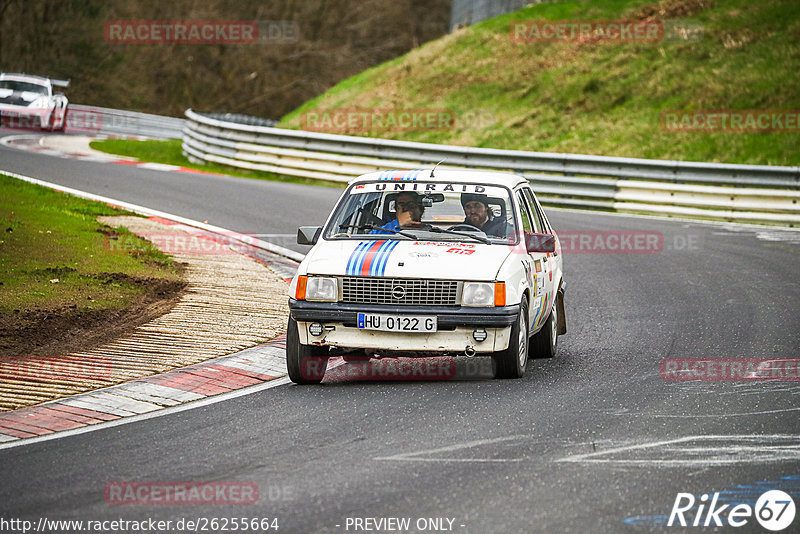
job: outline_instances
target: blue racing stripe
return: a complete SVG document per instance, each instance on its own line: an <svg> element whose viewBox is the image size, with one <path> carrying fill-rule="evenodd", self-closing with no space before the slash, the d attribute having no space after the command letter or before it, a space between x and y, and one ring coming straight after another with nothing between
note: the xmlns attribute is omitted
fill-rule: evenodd
<svg viewBox="0 0 800 534"><path fill-rule="evenodd" d="M350 258L349 258L346 271L347 275L354 275L360 272L361 265L363 262L365 252L373 242L369 241L361 241L351 254Z"/></svg>
<svg viewBox="0 0 800 534"><path fill-rule="evenodd" d="M355 263L354 270L353 274L357 275L361 275L361 271L362 271L365 260L370 249L375 244L374 240L373 242L365 242L364 246L359 250Z"/></svg>
<svg viewBox="0 0 800 534"><path fill-rule="evenodd" d="M346 273L349 275L351 273L353 266L355 256L355 252L362 244L363 243L358 243L356 247L349 257L346 269Z"/></svg>
<svg viewBox="0 0 800 534"><path fill-rule="evenodd" d="M379 261L376 270L376 276L384 276L388 260L392 252L397 246L399 243L399 241L390 241L386 243L388 246L383 247L383 252L379 259Z"/></svg>

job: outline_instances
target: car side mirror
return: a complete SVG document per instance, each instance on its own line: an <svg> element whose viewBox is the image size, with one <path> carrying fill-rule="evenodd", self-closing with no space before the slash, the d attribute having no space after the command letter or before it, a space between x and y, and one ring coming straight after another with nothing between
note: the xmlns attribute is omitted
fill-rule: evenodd
<svg viewBox="0 0 800 534"><path fill-rule="evenodd" d="M524 235L527 253L551 253L555 251L555 236L551 234L529 232L525 232Z"/></svg>
<svg viewBox="0 0 800 534"><path fill-rule="evenodd" d="M322 227L320 226L303 226L298 228L297 239L297 244L302 245L314 245L318 240L321 233Z"/></svg>

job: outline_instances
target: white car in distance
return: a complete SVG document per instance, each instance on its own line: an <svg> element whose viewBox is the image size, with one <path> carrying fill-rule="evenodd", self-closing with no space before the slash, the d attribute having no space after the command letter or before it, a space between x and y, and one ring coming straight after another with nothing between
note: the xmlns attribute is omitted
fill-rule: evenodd
<svg viewBox="0 0 800 534"><path fill-rule="evenodd" d="M65 131L69 101L63 93L54 91L54 87L67 88L70 81L53 79L46 77L15 73L0 73L0 126L15 129L29 129L59 131Z"/></svg>

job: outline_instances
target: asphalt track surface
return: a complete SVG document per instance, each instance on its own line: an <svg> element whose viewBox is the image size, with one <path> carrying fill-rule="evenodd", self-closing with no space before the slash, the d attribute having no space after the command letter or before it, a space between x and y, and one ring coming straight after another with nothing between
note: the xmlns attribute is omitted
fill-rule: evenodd
<svg viewBox="0 0 800 534"><path fill-rule="evenodd" d="M798 232L550 210L555 230L660 232L664 249L652 254L564 254L569 334L559 339L559 355L553 360L530 362L523 380L491 380L485 360L460 358L458 365L480 371L472 380L395 382L339 381L311 387L286 385L187 411L92 432L0 451L0 518L100 520L172 520L206 518L278 518L281 532L398 532L394 530L355 530L352 518L410 518L413 533L420 518L449 518L454 532L661 532L679 492L699 496L716 492L752 505L762 489L783 488L800 506L800 381L666 382L658 372L663 358L800 358L800 236ZM321 223L340 191L335 189L142 170L31 154L0 147L0 168L244 232L293 234L298 225ZM235 481L256 483L260 493L256 504L211 506L113 505L105 502L104 487L117 481ZM763 532L751 517L746 527L720 531ZM800 516L786 532L800 528Z"/></svg>

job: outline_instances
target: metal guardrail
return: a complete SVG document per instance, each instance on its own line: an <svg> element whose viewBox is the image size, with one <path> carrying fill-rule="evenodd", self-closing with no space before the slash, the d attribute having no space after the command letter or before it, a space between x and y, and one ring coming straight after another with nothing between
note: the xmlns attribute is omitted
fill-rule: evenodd
<svg viewBox="0 0 800 534"><path fill-rule="evenodd" d="M75 104L70 103L67 118L67 130L113 135L144 136L144 137L180 139L186 121L181 118L169 117L137 112Z"/></svg>
<svg viewBox="0 0 800 534"><path fill-rule="evenodd" d="M800 226L800 167L762 166L654 160L465 147L318 133L236 123L196 113L189 109L183 133L183 152L190 160L203 163L212 162L245 169L266 171L286 175L344 182L355 176L376 170L425 167L446 160L442 167L484 169L509 171L526 176L545 205L733 221Z"/></svg>
<svg viewBox="0 0 800 534"><path fill-rule="evenodd" d="M278 121L255 116L236 113L202 113L203 116L225 122L230 122L253 126L260 126L273 127L277 126Z"/></svg>

